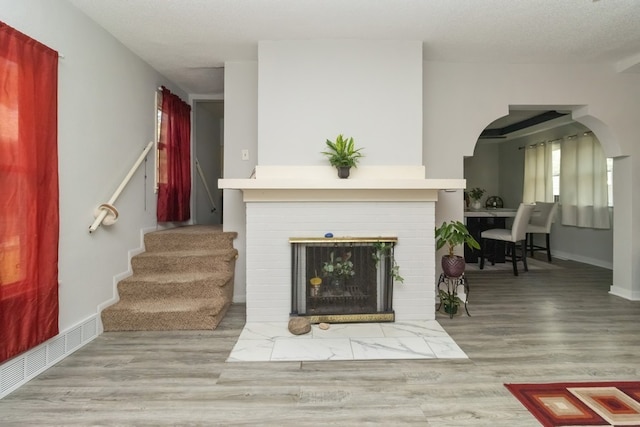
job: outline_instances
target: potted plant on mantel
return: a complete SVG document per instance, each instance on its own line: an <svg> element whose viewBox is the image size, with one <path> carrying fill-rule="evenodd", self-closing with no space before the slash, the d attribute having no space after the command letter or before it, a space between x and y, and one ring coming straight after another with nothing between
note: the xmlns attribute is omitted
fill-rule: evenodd
<svg viewBox="0 0 640 427"><path fill-rule="evenodd" d="M327 156L331 165L337 168L339 178L348 178L351 167L356 167L360 157L362 157L361 148L356 149L355 147L353 138L344 138L342 134L341 134L336 137L335 143L327 138L326 143L327 151L321 153Z"/></svg>
<svg viewBox="0 0 640 427"><path fill-rule="evenodd" d="M443 222L443 224L435 229L436 248L440 249L448 244L448 254L443 255L441 263L442 268L445 275L452 278L459 277L464 273L465 265L464 257L460 256L454 254L454 249L458 246L466 244L470 249L480 249L480 245L470 233L465 225L459 221L452 221L448 222Z"/></svg>

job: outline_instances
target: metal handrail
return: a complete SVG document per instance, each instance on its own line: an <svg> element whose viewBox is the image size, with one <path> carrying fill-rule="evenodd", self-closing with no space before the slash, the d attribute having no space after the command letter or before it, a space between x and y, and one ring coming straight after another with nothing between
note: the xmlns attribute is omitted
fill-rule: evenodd
<svg viewBox="0 0 640 427"><path fill-rule="evenodd" d="M197 158L195 160L196 167L199 175L201 179L207 193L212 208L210 213L214 213L217 209L211 193L205 177L203 172L200 166L200 164Z"/></svg>
<svg viewBox="0 0 640 427"><path fill-rule="evenodd" d="M96 211L96 218L89 228L89 233L91 233L97 229L101 224L108 225L115 223L119 215L118 211L113 205L134 174L153 146L154 142L150 141L145 148L128 173L113 194L107 203L101 204Z"/></svg>

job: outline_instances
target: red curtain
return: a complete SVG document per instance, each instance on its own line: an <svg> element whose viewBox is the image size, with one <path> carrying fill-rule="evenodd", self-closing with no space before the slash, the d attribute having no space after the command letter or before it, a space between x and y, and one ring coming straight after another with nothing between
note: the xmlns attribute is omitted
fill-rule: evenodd
<svg viewBox="0 0 640 427"><path fill-rule="evenodd" d="M0 23L0 363L37 345L58 334L58 240L59 228L57 150L57 79L58 53L1 22Z"/></svg>
<svg viewBox="0 0 640 427"><path fill-rule="evenodd" d="M162 86L162 96L160 136L158 146L160 162L159 167L159 175L157 213L158 222L179 221L187 221L190 217L191 168L190 145L190 134L191 130L190 117L191 107L167 89Z"/></svg>

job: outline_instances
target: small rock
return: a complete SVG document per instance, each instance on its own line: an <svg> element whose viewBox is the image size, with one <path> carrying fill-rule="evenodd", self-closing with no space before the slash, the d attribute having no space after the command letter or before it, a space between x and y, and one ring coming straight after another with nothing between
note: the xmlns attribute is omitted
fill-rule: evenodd
<svg viewBox="0 0 640 427"><path fill-rule="evenodd" d="M302 317L294 317L289 320L288 329L292 334L296 335L300 335L305 334L311 331L311 325L309 319Z"/></svg>
<svg viewBox="0 0 640 427"><path fill-rule="evenodd" d="M321 323L318 325L319 329L326 330L330 328L330 325L327 323Z"/></svg>

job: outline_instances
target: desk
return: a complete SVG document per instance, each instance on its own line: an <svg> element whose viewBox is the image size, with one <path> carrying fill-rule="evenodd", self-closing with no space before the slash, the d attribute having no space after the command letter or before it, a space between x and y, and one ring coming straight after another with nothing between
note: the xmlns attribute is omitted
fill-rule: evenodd
<svg viewBox="0 0 640 427"><path fill-rule="evenodd" d="M518 209L511 209L505 208L493 209L470 210L465 210L464 215L467 227L471 235L481 244L481 232L489 229L498 228L506 228L506 218L514 218ZM470 263L478 263L479 251L472 249L465 245L464 249L465 253L465 262ZM498 256L494 262L504 262L504 248L504 243L497 243L503 246L497 250Z"/></svg>

